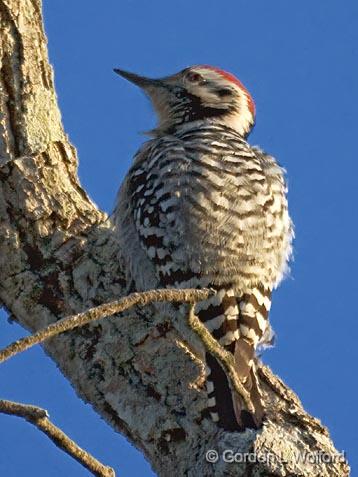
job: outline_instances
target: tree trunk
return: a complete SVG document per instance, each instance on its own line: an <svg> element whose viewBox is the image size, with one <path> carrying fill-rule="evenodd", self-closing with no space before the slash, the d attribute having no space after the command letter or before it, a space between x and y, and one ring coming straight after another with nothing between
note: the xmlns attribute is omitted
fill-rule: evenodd
<svg viewBox="0 0 358 477"><path fill-rule="evenodd" d="M63 317L126 295L128 290L117 255L116 240L108 217L93 204L79 183L77 172L77 156L63 129L53 84L53 72L48 60L40 0L0 0L1 41L0 58L0 177L0 300L18 322L28 330L35 331ZM306 414L296 396L266 367L262 366L260 374L268 408L268 420L261 432L225 433L209 420L200 416L206 405L203 363L190 346L168 321L153 316L153 307L148 306L100 321L52 339L46 344L45 349L71 383L80 397L91 404L112 427L123 434L142 451L158 475L219 476L349 476L348 464L336 452L326 429L314 418ZM215 455L205 455L211 449L218 451L219 460L214 464Z"/></svg>

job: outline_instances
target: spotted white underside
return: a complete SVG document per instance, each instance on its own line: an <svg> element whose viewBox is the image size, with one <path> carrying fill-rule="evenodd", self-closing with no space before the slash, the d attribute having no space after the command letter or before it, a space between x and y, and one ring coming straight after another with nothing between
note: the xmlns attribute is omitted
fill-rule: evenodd
<svg viewBox="0 0 358 477"><path fill-rule="evenodd" d="M271 291L280 281L286 272L291 250L293 231L287 208L286 188L282 169L275 160L258 149L251 147L231 128L206 121L197 121L180 126L173 133L158 137L146 143L139 152L119 192L117 206L113 216L117 229L128 278L134 281L138 290L160 287L214 287L218 294L196 305L195 312L220 344L235 354L240 378L253 395L256 405L255 419L258 424L262 418L262 405L254 363L254 349L271 343L273 334L268 321ZM208 366L207 390L208 404L212 418L228 429L235 430L231 422L236 419L240 429L245 427L240 417L243 406L237 395L231 400L231 393L225 378L214 360L209 356L212 369ZM233 410L228 410L228 399L233 403Z"/></svg>
<svg viewBox="0 0 358 477"><path fill-rule="evenodd" d="M124 256L133 279L141 289L148 287L148 281L142 269L149 267L154 275L150 281L160 283L162 277L173 275L179 270L189 269L199 275L183 280L174 281L172 285L197 286L212 283L219 285L229 281L238 293L242 293L259 284L272 289L278 284L287 270L287 262L291 253L292 225L288 214L283 171L272 158L256 148L252 148L242 139L228 129L215 126L199 127L200 123L182 126L175 135L170 135L154 139L145 144L136 156L135 161L119 193L117 208L114 215L123 249L130 249ZM160 238L155 243L150 238L154 236Z"/></svg>

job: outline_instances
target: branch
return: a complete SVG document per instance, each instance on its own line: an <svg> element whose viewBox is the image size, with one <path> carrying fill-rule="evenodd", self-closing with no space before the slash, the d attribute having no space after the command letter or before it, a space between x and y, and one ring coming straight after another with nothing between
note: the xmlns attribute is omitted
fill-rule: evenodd
<svg viewBox="0 0 358 477"><path fill-rule="evenodd" d="M210 290L184 289L160 289L141 292L135 292L126 297L111 303L101 305L73 316L64 318L40 331L34 334L16 341L7 346L6 348L0 351L0 363L33 346L41 343L59 334L87 324L92 321L97 320L120 313L136 305L144 305L154 302L186 302L192 304L205 299L214 293ZM232 354L226 351L212 336L194 313L194 307L190 306L188 322L192 330L198 334L207 350L216 357L227 373L233 388L244 400L249 411L254 411L249 394L241 383L235 369L235 362Z"/></svg>
<svg viewBox="0 0 358 477"><path fill-rule="evenodd" d="M193 331L199 335L205 347L218 361L225 371L227 376L229 379L233 388L243 399L249 411L254 412L254 408L250 398L250 395L242 384L237 374L235 367L235 362L233 354L225 350L213 337L204 325L200 321L194 312L194 308L193 304L190 308L188 322Z"/></svg>
<svg viewBox="0 0 358 477"><path fill-rule="evenodd" d="M4 349L0 351L0 364L13 356L47 340L59 334L85 325L93 321L97 320L120 313L136 305L145 305L152 302L180 302L195 303L201 300L208 298L213 292L209 290L185 289L160 289L141 292L137 292L133 293L128 296L116 301L97 306L86 311L60 320L39 331L34 334L20 339L10 344ZM215 346L213 338L210 339L211 347ZM199 327L195 321L193 326ZM199 332L203 334L202 327ZM228 361L226 355L223 359ZM207 335L203 338L208 340ZM214 353L220 354L219 350ZM226 366L231 369L229 364Z"/></svg>
<svg viewBox="0 0 358 477"><path fill-rule="evenodd" d="M41 408L36 406L18 403L6 400L0 400L0 413L16 416L23 418L49 437L55 445L61 449L90 471L94 475L100 477L115 477L115 473L112 468L104 465L87 452L80 447L56 426L49 420L47 411Z"/></svg>
<svg viewBox="0 0 358 477"><path fill-rule="evenodd" d="M0 66L0 272L0 300L19 323L34 334L52 324L57 327L60 319L125 296L129 287L118 259L118 240L106 215L91 201L78 180L76 152L64 131L53 82L53 72L48 60L46 41L42 21L40 0L0 0ZM296 396L266 367L265 379L261 379L268 419L261 432L225 433L202 414L207 405L203 367L195 360L191 343L185 342L174 326L176 316L153 316L152 306L142 310L131 308L124 319L107 319L60 335L43 343L47 353L70 382L79 396L93 407L115 430L125 435L146 457L159 475L236 475L322 477L343 477L349 475L349 466L344 462L298 463L293 456L303 449L309 453L322 452L333 458L336 452L326 429L305 412ZM252 463L225 462L222 458L214 465L204 457L210 448L221 452L226 448L246 450L254 449L265 457L277 456L277 463L268 458ZM107 148L106 137L96 138Z"/></svg>

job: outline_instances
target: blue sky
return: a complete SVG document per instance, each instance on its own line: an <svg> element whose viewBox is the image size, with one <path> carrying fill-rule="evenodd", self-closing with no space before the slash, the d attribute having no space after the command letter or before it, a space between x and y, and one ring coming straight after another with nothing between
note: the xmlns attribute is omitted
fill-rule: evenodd
<svg viewBox="0 0 358 477"><path fill-rule="evenodd" d="M320 419L329 428L337 448L346 451L353 468L358 462L356 397L358 392L355 367L358 357L356 342L357 330L357 204L358 4L355 0L314 2L306 0L300 2L231 0L163 1L106 0L101 8L98 2L43 0L50 56L55 69L56 85L66 131L79 152L81 181L96 203L108 212L112 210L115 194L136 150L144 139L138 132L150 129L155 122L148 101L137 89L111 72L115 66L153 76L170 74L190 64L205 63L216 65L235 73L253 94L257 108L257 124L249 140L273 154L288 171L290 209L296 227L295 254L291 275L274 295L271 320L278 336L276 348L264 354L264 359L283 380L297 392L307 410ZM40 349L35 349L13 359L0 367L1 397L37 404L48 409L54 421L81 445L115 468L120 476L152 476L150 468L141 455L123 438L114 433L89 407L81 402L53 364ZM18 419L0 416L0 475L14 477L18 475L56 477L88 476L88 472L59 451L40 433ZM0 347L25 333L20 327L3 319L0 323Z"/></svg>

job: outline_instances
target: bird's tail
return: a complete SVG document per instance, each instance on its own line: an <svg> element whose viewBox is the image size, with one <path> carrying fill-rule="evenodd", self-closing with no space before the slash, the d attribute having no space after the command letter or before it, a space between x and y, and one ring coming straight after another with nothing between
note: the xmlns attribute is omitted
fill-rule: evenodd
<svg viewBox="0 0 358 477"><path fill-rule="evenodd" d="M254 413L249 412L242 397L232 389L223 369L216 359L210 353L206 353L207 375L208 409L213 420L217 422L219 426L229 431L241 431L247 428L260 428L264 417L264 409L256 370L255 349L268 335L268 313L270 306L270 291L263 288L256 288L250 293L237 298L231 288L219 289L216 295L197 305L196 314L222 346L234 355L238 377L249 394L254 408Z"/></svg>

